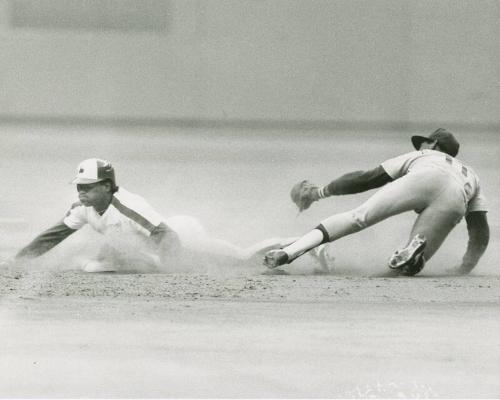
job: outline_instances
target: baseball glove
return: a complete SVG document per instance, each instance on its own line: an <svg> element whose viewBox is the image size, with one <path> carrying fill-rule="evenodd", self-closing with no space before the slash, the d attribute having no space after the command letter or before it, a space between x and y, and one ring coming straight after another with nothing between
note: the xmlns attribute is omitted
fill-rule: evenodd
<svg viewBox="0 0 500 400"><path fill-rule="evenodd" d="M290 195L292 200L298 207L300 212L309 208L311 204L319 199L319 188L314 184L307 180L303 180L293 186Z"/></svg>

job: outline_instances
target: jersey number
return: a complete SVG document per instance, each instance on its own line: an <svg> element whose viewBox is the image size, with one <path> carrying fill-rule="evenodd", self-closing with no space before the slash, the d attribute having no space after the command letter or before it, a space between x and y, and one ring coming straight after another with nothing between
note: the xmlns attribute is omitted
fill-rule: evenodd
<svg viewBox="0 0 500 400"><path fill-rule="evenodd" d="M466 182L464 186L464 190L468 199L470 197L472 193L472 185L468 182ZM468 176L468 170L466 166L458 164L461 166L461 172L463 176L467 178ZM448 155L446 155L446 160L450 165L454 165L453 161L454 161L452 157Z"/></svg>
<svg viewBox="0 0 500 400"><path fill-rule="evenodd" d="M461 168L461 172L464 177L467 177L468 175L468 171L467 167L462 165ZM446 156L446 161L451 165L453 165L453 158L451 156L447 155Z"/></svg>

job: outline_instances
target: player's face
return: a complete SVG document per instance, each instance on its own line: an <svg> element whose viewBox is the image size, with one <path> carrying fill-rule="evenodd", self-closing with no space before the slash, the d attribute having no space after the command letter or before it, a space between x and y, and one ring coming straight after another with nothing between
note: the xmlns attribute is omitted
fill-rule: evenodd
<svg viewBox="0 0 500 400"><path fill-rule="evenodd" d="M101 204L106 197L108 192L106 185L101 182L89 184L77 184L76 186L78 193L80 202L86 207L93 206Z"/></svg>

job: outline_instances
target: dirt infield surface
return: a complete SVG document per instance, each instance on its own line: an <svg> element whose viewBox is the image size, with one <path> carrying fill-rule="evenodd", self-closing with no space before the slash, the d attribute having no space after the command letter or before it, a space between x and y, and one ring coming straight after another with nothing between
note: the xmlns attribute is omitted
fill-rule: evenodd
<svg viewBox="0 0 500 400"><path fill-rule="evenodd" d="M381 278L388 254L406 239L414 216L408 213L333 244L335 264L330 274L315 275L309 260L290 265L288 275L268 275L262 265L210 265L201 260L187 269L174 268L164 273L82 273L77 258L88 250L85 246L87 232L80 232L49 254L29 264L0 271L0 398L123 397L342 398L500 398L500 274L498 270L498 162L495 155L499 140L493 135L463 136L463 157L479 172L491 206L492 243L477 269L468 277L447 276L445 270L458 263L466 248L465 226L460 226L418 277ZM68 183L80 159L96 156L114 160L120 185L145 197L164 215L188 214L198 217L213 234L245 247L265 237L301 234L327 215L356 205L369 194L342 197L319 205L298 217L288 198L288 188L303 177L322 183L352 169L363 169L408 149L408 139L394 134L373 135L369 149L358 150L369 137L348 135L300 137L219 134L208 137L196 132L140 135L136 132L87 132L62 134L57 130L28 131L12 128L5 140L4 184L10 188L0 201L2 207L0 256L8 256L63 214L76 195Z"/></svg>
<svg viewBox="0 0 500 400"><path fill-rule="evenodd" d="M499 373L500 324L498 302L500 277L456 277L384 278L289 275L285 276L247 275L224 278L197 274L126 274L89 274L67 271L62 272L32 272L26 276L1 277L2 292L12 292L2 300L2 321L1 394L7 397L328 397L356 398L361 397L441 397L496 397L500 391Z"/></svg>

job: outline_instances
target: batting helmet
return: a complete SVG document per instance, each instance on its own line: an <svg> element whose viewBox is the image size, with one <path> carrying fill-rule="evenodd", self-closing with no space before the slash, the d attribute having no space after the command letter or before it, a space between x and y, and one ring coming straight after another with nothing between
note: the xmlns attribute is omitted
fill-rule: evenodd
<svg viewBox="0 0 500 400"><path fill-rule="evenodd" d="M114 186L116 185L115 174L114 169L110 162L100 159L95 158L91 158L83 161L78 165L77 170L77 174L72 183L77 184L89 184L98 182L106 180L110 180Z"/></svg>

